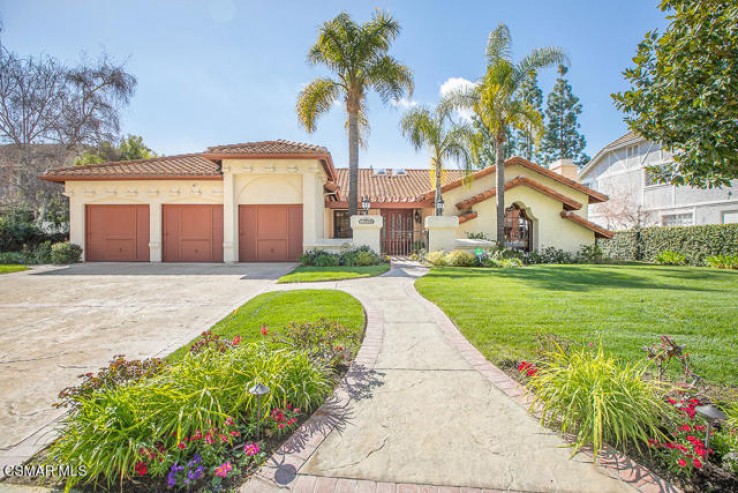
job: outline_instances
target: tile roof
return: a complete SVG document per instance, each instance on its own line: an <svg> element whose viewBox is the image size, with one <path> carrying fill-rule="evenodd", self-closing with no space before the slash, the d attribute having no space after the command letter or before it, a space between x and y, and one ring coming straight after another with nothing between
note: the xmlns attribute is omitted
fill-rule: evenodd
<svg viewBox="0 0 738 493"><path fill-rule="evenodd" d="M561 217L572 221L594 232L596 237L610 239L614 237L614 232L611 231L585 219L573 212L564 210L559 213Z"/></svg>
<svg viewBox="0 0 738 493"><path fill-rule="evenodd" d="M421 196L433 190L430 169L406 169L404 174L398 174L396 169L387 169L384 175L377 174L374 169L359 169L359 201L363 197L369 195L371 202L417 202L427 201ZM349 194L349 168L337 168L337 182L342 200L346 201ZM465 175L462 170L446 170L444 184L460 179Z"/></svg>
<svg viewBox="0 0 738 493"><path fill-rule="evenodd" d="M222 175L218 164L200 154L185 154L183 155L168 156L128 161L113 162L81 166L75 166L52 169L41 175L43 180L62 182L69 179L79 180L92 179L153 179L192 178L221 179Z"/></svg>
<svg viewBox="0 0 738 493"><path fill-rule="evenodd" d="M310 144L290 141L279 139L272 141L268 141L248 142L235 144L214 146L208 148L205 154L267 154L271 155L282 154L304 154L308 155L321 154L329 154L326 147Z"/></svg>
<svg viewBox="0 0 738 493"><path fill-rule="evenodd" d="M505 185L505 191L512 189L519 186L526 186L542 193L562 203L565 209L570 210L577 210L581 209L583 205L577 201L560 193L555 190L540 183L523 176L518 176L509 181ZM496 188L491 188L457 203L456 208L460 210L468 209L476 204L496 196Z"/></svg>

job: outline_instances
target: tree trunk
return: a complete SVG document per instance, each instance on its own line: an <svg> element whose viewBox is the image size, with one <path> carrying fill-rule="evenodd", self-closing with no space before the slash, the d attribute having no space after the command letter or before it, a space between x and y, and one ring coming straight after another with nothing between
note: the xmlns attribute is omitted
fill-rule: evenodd
<svg viewBox="0 0 738 493"><path fill-rule="evenodd" d="M496 141L496 160L495 164L496 168L495 172L496 180L496 214L497 228L496 239L498 247L505 248L504 220L505 218L505 205L504 196L505 176L504 153L505 138L504 125L503 130L498 133Z"/></svg>
<svg viewBox="0 0 738 493"><path fill-rule="evenodd" d="M349 187L348 206L349 216L353 216L357 214L358 200L358 186L359 142L358 113L349 108L348 120L349 152Z"/></svg>
<svg viewBox="0 0 738 493"><path fill-rule="evenodd" d="M434 164L435 174L435 202L434 200L435 214L437 216L441 216L442 212L438 206L439 203L442 197L441 186L442 162L437 158Z"/></svg>

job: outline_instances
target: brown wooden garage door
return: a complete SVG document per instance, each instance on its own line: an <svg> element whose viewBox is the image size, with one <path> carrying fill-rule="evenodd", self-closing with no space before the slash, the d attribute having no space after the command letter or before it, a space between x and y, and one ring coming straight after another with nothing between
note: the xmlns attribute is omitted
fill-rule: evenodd
<svg viewBox="0 0 738 493"><path fill-rule="evenodd" d="M163 262L223 262L223 205L163 205Z"/></svg>
<svg viewBox="0 0 738 493"><path fill-rule="evenodd" d="M86 261L139 261L146 262L150 260L149 239L149 205L86 205Z"/></svg>
<svg viewBox="0 0 738 493"><path fill-rule="evenodd" d="M302 205L240 205L239 210L239 261L248 262L259 261L263 262L284 261L297 261L302 253Z"/></svg>

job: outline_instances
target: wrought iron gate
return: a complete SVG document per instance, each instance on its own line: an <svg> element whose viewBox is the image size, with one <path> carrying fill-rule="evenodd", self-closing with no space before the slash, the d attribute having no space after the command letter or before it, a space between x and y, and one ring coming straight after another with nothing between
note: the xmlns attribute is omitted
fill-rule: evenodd
<svg viewBox="0 0 738 493"><path fill-rule="evenodd" d="M413 209L383 209L381 212L384 219L384 225L381 234L382 253L387 255L400 256L407 256L420 249L425 249L427 246L427 234L420 226L416 227L415 215Z"/></svg>

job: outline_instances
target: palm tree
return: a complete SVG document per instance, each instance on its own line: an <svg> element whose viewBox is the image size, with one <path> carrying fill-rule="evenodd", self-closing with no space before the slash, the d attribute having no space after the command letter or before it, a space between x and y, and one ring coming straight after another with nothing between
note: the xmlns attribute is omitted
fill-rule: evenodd
<svg viewBox="0 0 738 493"><path fill-rule="evenodd" d="M568 64L568 58L560 48L548 47L534 50L517 63L513 62L511 54L511 36L509 28L505 24L501 24L490 33L486 49L487 67L485 75L472 87L462 87L447 95L446 104L454 108L471 108L482 124L494 138L496 155L495 159L496 193L497 242L500 247L505 247L504 226L505 209L504 194L504 155L507 132L510 127L525 131L532 130L537 141L543 129L542 116L536 108L520 97L518 88L531 73L547 67Z"/></svg>
<svg viewBox="0 0 738 493"><path fill-rule="evenodd" d="M468 171L472 167L472 162L470 150L474 132L470 124L452 122L451 117L452 108L448 105L439 104L434 110L418 105L405 113L400 123L402 133L412 144L416 150L427 148L431 156L431 166L434 171L435 187L435 212L437 216L442 214L439 205L441 197L441 177L444 167L444 162L448 159L455 160Z"/></svg>
<svg viewBox="0 0 738 493"><path fill-rule="evenodd" d="M338 99L342 97L347 115L347 125L349 145L349 215L356 215L358 203L358 179L359 145L365 143L361 135L369 129L366 108L366 99L370 90L375 90L385 103L407 96L411 98L414 87L413 77L410 69L388 54L390 46L401 30L399 23L385 12L377 11L369 22L359 25L345 12L324 23L319 32L318 40L308 53L308 60L314 64L323 64L332 71L335 77L321 77L314 80L303 89L299 95L296 108L300 123L309 132L315 131L317 118L330 110Z"/></svg>

